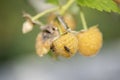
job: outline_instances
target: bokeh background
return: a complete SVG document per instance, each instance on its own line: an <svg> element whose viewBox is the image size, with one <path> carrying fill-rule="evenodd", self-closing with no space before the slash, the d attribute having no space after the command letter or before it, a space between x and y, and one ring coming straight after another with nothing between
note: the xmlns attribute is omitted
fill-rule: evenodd
<svg viewBox="0 0 120 80"><path fill-rule="evenodd" d="M49 56L48 55L42 58L41 58L36 54L35 53L35 41L36 37L39 32L39 27L35 27L32 32L29 33L24 35L22 33L22 25L25 20L24 20L22 16L22 12L25 11L31 14L31 15L35 15L37 13L46 9L52 5L46 3L42 0L0 0L0 80L120 80L120 14L114 13L100 12L96 10L84 7L83 8L87 22L88 22L88 26L90 26L98 24L100 29L103 34L104 39L104 43L102 48L98 55L94 57L85 57L78 54L77 54L72 58L68 59L62 58L59 59L61 60L54 60ZM77 30L82 29L82 24L79 18L78 19L78 15L75 11L77 11L77 8L75 8L73 13L77 21ZM46 19L43 17L41 20L45 21Z"/></svg>

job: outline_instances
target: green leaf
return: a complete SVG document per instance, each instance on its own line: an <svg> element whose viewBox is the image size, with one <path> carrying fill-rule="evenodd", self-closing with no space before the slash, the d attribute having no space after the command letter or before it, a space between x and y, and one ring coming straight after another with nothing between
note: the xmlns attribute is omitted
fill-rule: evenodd
<svg viewBox="0 0 120 80"><path fill-rule="evenodd" d="M77 0L77 3L81 6L86 6L90 8L96 9L100 11L113 12L115 12L120 13L120 9L117 5L113 0Z"/></svg>
<svg viewBox="0 0 120 80"><path fill-rule="evenodd" d="M59 3L59 1L57 0L46 0L47 3L52 3L50 4L58 5Z"/></svg>

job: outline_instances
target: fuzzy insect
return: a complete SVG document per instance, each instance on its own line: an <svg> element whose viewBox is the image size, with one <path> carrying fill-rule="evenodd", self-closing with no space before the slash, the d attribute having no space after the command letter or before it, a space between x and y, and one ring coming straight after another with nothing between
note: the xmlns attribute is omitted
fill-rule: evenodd
<svg viewBox="0 0 120 80"><path fill-rule="evenodd" d="M54 40L55 39L57 39L55 38L59 36L59 32L56 26L55 28L54 26L50 24L42 27L41 28L42 31L38 34L36 41L36 53L40 56L42 56L48 53L50 49L50 47L52 43Z"/></svg>

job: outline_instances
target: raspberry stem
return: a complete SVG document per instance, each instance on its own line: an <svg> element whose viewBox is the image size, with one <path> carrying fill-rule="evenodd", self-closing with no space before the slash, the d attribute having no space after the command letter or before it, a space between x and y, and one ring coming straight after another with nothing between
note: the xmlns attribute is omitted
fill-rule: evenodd
<svg viewBox="0 0 120 80"><path fill-rule="evenodd" d="M44 12L39 13L32 18L33 21L36 20L41 17L47 14L48 13L53 12L59 10L60 10L60 14L63 15L65 12L71 5L75 0L68 0L68 2L64 5L61 7L57 7L43 11Z"/></svg>
<svg viewBox="0 0 120 80"><path fill-rule="evenodd" d="M60 8L58 7L54 7L56 8L49 9L42 12L33 17L32 20L36 20L41 17L48 13L55 11L56 11Z"/></svg>
<svg viewBox="0 0 120 80"><path fill-rule="evenodd" d="M62 16L68 8L73 4L75 0L68 0L68 2L62 7L61 8L61 12L60 10Z"/></svg>
<svg viewBox="0 0 120 80"><path fill-rule="evenodd" d="M80 8L80 16L82 23L84 29L87 30L88 28L87 29L87 24L84 13L81 7Z"/></svg>

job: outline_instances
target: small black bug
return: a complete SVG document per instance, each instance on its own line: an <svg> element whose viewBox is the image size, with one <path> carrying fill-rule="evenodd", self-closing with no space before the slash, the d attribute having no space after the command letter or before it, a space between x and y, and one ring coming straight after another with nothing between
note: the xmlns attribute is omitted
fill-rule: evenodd
<svg viewBox="0 0 120 80"><path fill-rule="evenodd" d="M70 53L70 49L66 46L64 46L65 52L66 50L69 54Z"/></svg>

